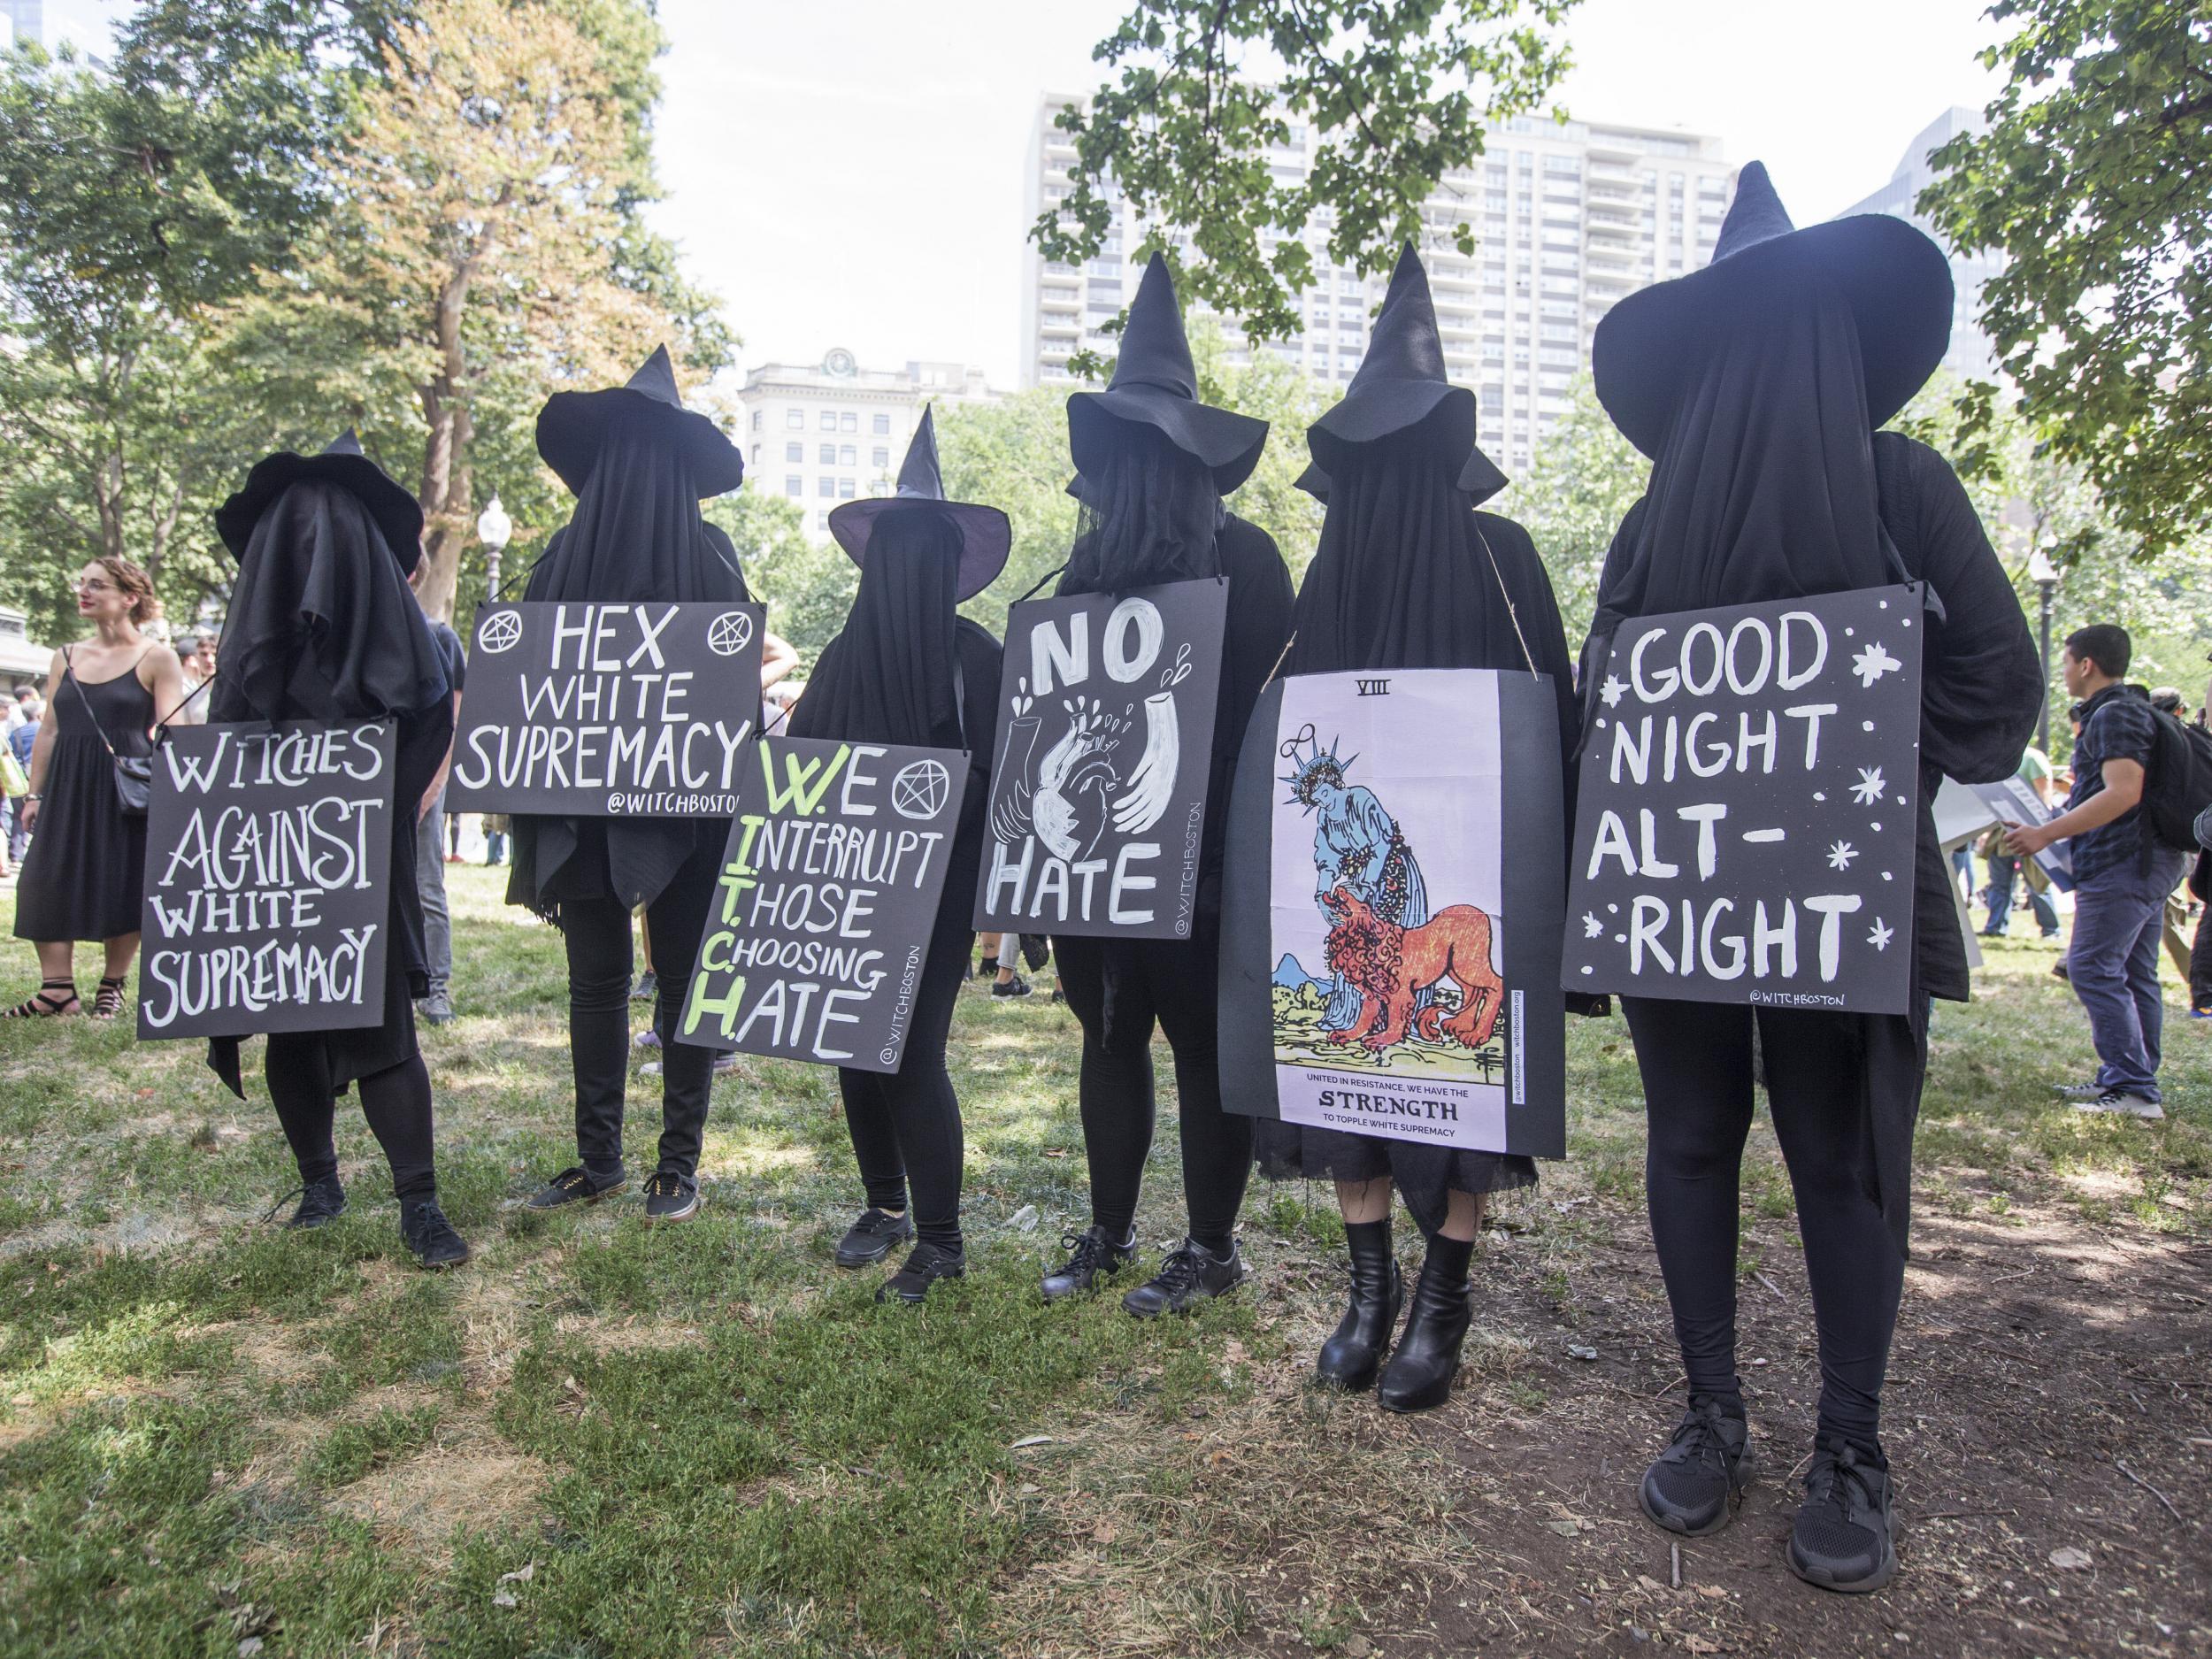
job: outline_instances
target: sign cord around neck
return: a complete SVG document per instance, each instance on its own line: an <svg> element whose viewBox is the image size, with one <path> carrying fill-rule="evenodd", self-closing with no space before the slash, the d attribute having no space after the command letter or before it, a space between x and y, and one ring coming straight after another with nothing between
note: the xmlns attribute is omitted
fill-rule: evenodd
<svg viewBox="0 0 2212 1659"><path fill-rule="evenodd" d="M1517 611L1503 579L1502 571L1487 540L1478 523L1475 526L1475 533L1497 581L1517 637L1532 676L1540 673L1518 620Z"/></svg>

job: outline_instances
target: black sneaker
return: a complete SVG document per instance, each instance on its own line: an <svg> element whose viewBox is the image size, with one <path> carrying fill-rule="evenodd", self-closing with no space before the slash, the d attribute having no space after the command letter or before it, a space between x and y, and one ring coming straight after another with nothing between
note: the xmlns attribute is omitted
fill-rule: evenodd
<svg viewBox="0 0 2212 1659"><path fill-rule="evenodd" d="M572 1166L559 1172L526 1202L528 1209L538 1210L549 1210L576 1204L594 1204L626 1186L626 1174L619 1173L606 1178L595 1177L583 1166Z"/></svg>
<svg viewBox="0 0 2212 1659"><path fill-rule="evenodd" d="M1010 979L1004 981L994 980L989 994L995 998L1015 998L1026 997L1032 994L1032 987L1027 980L1017 973Z"/></svg>
<svg viewBox="0 0 2212 1659"><path fill-rule="evenodd" d="M649 1179L644 1187L645 1219L649 1223L678 1223L689 1221L698 1215L703 1202L695 1178L662 1170Z"/></svg>
<svg viewBox="0 0 2212 1659"><path fill-rule="evenodd" d="M865 1210L838 1242L833 1258L840 1268L855 1269L868 1266L885 1259L895 1247L913 1238L914 1229L910 1215L902 1211L895 1216L872 1206Z"/></svg>
<svg viewBox="0 0 2212 1659"><path fill-rule="evenodd" d="M657 995L658 985L657 972L650 968L640 974L630 991L630 1001L650 1001Z"/></svg>
<svg viewBox="0 0 2212 1659"><path fill-rule="evenodd" d="M305 1185L301 1190L301 1202L283 1227L287 1230L315 1230L326 1226L347 1212L347 1200L339 1177L334 1173Z"/></svg>
<svg viewBox="0 0 2212 1659"><path fill-rule="evenodd" d="M926 1240L918 1242L899 1271L877 1289L875 1300L879 1302L894 1299L911 1306L924 1303L932 1285L939 1280L962 1278L964 1274L964 1254L948 1251Z"/></svg>
<svg viewBox="0 0 2212 1659"><path fill-rule="evenodd" d="M1044 1299L1048 1302L1094 1290L1098 1277L1116 1275L1136 1259L1133 1230L1127 1242L1114 1243L1099 1226L1094 1225L1080 1233L1063 1233L1062 1246L1071 1252L1066 1262L1045 1275L1041 1284Z"/></svg>
<svg viewBox="0 0 2212 1659"><path fill-rule="evenodd" d="M1897 1570L1892 1512L1893 1491L1887 1470L1848 1443L1823 1435L1805 1480L1807 1497L1797 1516L1786 1555L1791 1571L1809 1584L1843 1593L1863 1593L1881 1588Z"/></svg>
<svg viewBox="0 0 2212 1659"><path fill-rule="evenodd" d="M470 1249L442 1212L434 1197L403 1205L402 1229L403 1240L423 1268L434 1271L465 1264L470 1258Z"/></svg>
<svg viewBox="0 0 2212 1659"><path fill-rule="evenodd" d="M1729 1412L1711 1395L1694 1396L1663 1454L1648 1467L1639 1487L1639 1503L1647 1517L1664 1530L1686 1536L1701 1536L1721 1530L1732 1517L1753 1477L1747 1423L1742 1416Z"/></svg>
<svg viewBox="0 0 2212 1659"><path fill-rule="evenodd" d="M1151 1317L1165 1312L1185 1312L1197 1300L1219 1296L1240 1284L1247 1275L1247 1268L1234 1242L1227 1257L1217 1256L1193 1240L1188 1239L1169 1256L1155 1278L1125 1295L1123 1305L1129 1313L1139 1317Z"/></svg>

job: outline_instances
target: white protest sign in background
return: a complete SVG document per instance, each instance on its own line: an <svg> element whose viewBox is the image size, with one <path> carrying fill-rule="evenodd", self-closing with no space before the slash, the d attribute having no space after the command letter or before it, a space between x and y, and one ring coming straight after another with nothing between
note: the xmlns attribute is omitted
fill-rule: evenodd
<svg viewBox="0 0 2212 1659"><path fill-rule="evenodd" d="M1569 989L1686 1000L1903 1013L1911 966L1916 832L1918 816L1922 589L1901 586L1778 603L1636 618L1621 623L1604 664L1582 752L1563 979Z"/></svg>
<svg viewBox="0 0 2212 1659"><path fill-rule="evenodd" d="M155 758L149 806L138 1029L142 1040L374 1027L383 1020L392 835L394 730L388 721L341 726L232 724L169 727Z"/></svg>
<svg viewBox="0 0 2212 1659"><path fill-rule="evenodd" d="M525 603L488 605L478 617L457 726L446 810L527 814L669 818L730 816L745 749L756 733L764 612L759 604Z"/></svg>

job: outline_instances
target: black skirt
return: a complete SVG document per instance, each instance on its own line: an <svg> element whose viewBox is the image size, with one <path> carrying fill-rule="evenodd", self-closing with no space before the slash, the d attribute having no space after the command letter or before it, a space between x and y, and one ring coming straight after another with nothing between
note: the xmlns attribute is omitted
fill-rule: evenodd
<svg viewBox="0 0 2212 1659"><path fill-rule="evenodd" d="M1414 1218L1425 1233L1435 1233L1446 1218L1450 1191L1479 1194L1534 1186L1539 1179L1534 1161L1529 1157L1435 1146L1286 1122L1262 1120L1256 1125L1256 1161L1262 1174L1271 1179L1323 1179L1358 1183L1386 1177L1393 1179Z"/></svg>
<svg viewBox="0 0 2212 1659"><path fill-rule="evenodd" d="M142 924L146 819L123 814L113 779L113 761L97 735L65 730L56 736L50 756L38 818L19 880L14 936L33 941L99 941L137 933Z"/></svg>

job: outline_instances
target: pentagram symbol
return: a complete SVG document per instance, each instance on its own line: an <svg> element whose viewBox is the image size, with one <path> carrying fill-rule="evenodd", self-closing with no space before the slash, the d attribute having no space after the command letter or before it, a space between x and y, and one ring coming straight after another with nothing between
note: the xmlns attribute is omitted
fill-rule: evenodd
<svg viewBox="0 0 2212 1659"><path fill-rule="evenodd" d="M492 613L480 626L477 641L480 648L489 654L501 654L519 642L522 635L522 626L518 613L511 609Z"/></svg>
<svg viewBox="0 0 2212 1659"><path fill-rule="evenodd" d="M746 649L752 638L752 619L747 612L732 611L721 614L710 626L707 639L710 649L718 655L726 657L735 655Z"/></svg>
<svg viewBox="0 0 2212 1659"><path fill-rule="evenodd" d="M895 810L910 819L928 820L936 818L943 810L949 794L950 780L946 766L933 759L924 759L910 764L895 775L892 784L892 802Z"/></svg>

